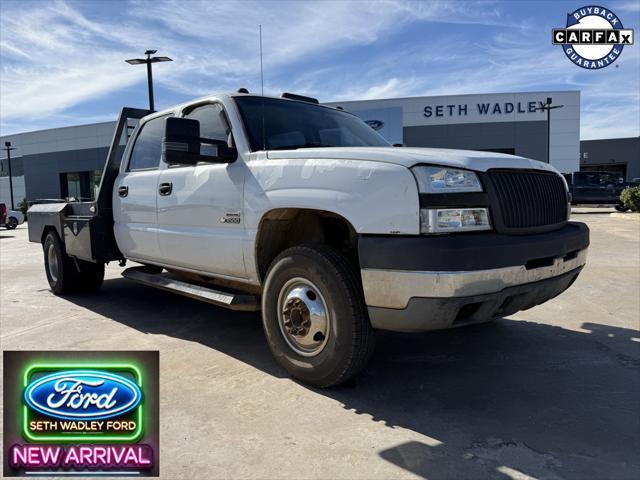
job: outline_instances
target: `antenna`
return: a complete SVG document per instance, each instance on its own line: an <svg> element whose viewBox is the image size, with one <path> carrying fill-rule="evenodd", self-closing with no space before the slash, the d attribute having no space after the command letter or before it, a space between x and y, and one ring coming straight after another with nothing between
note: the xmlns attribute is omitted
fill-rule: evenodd
<svg viewBox="0 0 640 480"><path fill-rule="evenodd" d="M261 95L264 96L264 85L263 64L263 57L262 36L262 27L260 23L259 27L259 31L260 53L260 63L261 85Z"/></svg>
<svg viewBox="0 0 640 480"><path fill-rule="evenodd" d="M264 85L263 62L263 58L262 35L262 26L263 25L259 24L259 31L260 53L260 65L261 87L261 100L262 106L261 110L262 122L262 138L263 150L267 151L266 150L266 139L265 126L264 103Z"/></svg>

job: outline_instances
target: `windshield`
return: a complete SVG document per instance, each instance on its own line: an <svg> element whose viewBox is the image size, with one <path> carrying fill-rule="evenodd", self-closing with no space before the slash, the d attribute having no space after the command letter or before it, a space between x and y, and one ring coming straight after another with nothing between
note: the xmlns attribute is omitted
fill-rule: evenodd
<svg viewBox="0 0 640 480"><path fill-rule="evenodd" d="M275 150L320 147L390 146L386 140L356 116L330 108L303 102L251 96L234 97L248 134L252 151L263 150L266 145L266 150ZM263 137L263 111L264 113L264 140Z"/></svg>

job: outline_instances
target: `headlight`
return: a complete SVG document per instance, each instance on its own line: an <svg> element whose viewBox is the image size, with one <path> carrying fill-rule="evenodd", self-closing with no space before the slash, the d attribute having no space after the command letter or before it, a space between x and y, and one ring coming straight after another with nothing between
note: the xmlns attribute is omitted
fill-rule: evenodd
<svg viewBox="0 0 640 480"><path fill-rule="evenodd" d="M491 226L487 208L448 208L444 209L420 209L421 233L439 233L490 230Z"/></svg>
<svg viewBox="0 0 640 480"><path fill-rule="evenodd" d="M482 192L482 187L476 174L472 171L432 166L419 166L412 169L421 193L445 193L468 192Z"/></svg>

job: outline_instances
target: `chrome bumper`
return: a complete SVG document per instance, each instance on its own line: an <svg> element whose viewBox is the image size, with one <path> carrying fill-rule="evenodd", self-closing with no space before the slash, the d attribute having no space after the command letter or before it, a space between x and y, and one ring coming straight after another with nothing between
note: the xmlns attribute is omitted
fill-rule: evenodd
<svg viewBox="0 0 640 480"><path fill-rule="evenodd" d="M438 298L474 296L500 292L506 288L540 281L562 275L584 265L587 257L587 249L579 251L573 258L556 258L552 265L529 269L525 265L485 270L448 272L432 271L410 271L362 269L361 273L365 299L367 306L398 309L406 308L411 298L420 297Z"/></svg>
<svg viewBox="0 0 640 480"><path fill-rule="evenodd" d="M373 328L398 331L423 331L441 329L487 321L500 316L507 316L543 303L565 291L576 279L585 264L587 253L585 248L571 258L563 257L556 259L550 266L528 269L524 266L472 271L450 272L426 272L362 270L363 286L370 320Z"/></svg>

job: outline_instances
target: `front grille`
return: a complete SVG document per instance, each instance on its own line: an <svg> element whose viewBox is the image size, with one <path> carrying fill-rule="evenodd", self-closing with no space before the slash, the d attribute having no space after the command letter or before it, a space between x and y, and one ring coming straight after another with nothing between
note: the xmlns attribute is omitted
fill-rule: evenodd
<svg viewBox="0 0 640 480"><path fill-rule="evenodd" d="M567 196L563 180L557 174L540 172L495 170L488 173L494 186L500 209L504 226L512 229L537 227L556 224L566 221L567 215Z"/></svg>

